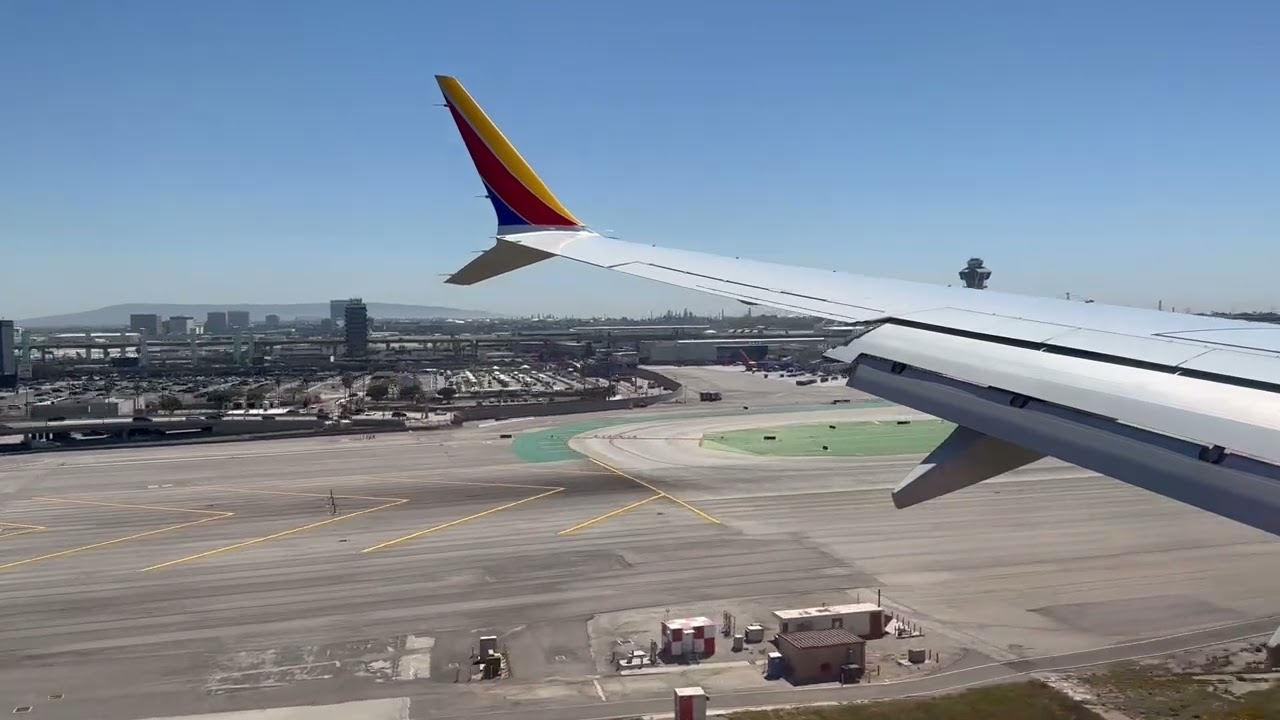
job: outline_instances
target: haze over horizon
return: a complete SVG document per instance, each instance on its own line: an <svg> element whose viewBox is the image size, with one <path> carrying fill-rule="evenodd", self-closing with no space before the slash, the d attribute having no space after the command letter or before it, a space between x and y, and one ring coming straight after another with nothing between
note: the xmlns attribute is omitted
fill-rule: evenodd
<svg viewBox="0 0 1280 720"><path fill-rule="evenodd" d="M1270 310L1280 225L1280 99L1265 90L1280 73L1280 4L1246 0L1211 5L1091 0L1059 6L1032 6L1010 0L800 6L779 14L774 4L712 2L580 7L567 3L431 6L399 1L360 6L330 1L196 5L141 0L126 5L15 0L1 6L0 80L8 100L0 121L0 242L11 270L0 285L0 315L17 318L74 312L142 297L187 304L216 298L283 303L356 295L392 302L521 314L649 315L673 308L740 314L737 303L554 260L469 289L445 286L442 278L489 244L495 221L467 154L440 101L432 73L457 75L567 206L597 228L633 240L716 253L947 284L970 256L982 256L993 270L991 289L1201 311Z"/></svg>

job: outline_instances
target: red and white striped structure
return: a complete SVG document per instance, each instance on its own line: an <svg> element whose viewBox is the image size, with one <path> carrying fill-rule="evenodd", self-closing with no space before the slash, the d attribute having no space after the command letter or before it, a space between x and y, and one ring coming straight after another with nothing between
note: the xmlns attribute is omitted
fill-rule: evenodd
<svg viewBox="0 0 1280 720"><path fill-rule="evenodd" d="M704 657L714 654L718 624L706 617L694 617L696 618L672 619L663 621L661 629L662 635L662 651L669 656L695 656Z"/></svg>
<svg viewBox="0 0 1280 720"><path fill-rule="evenodd" d="M695 687L675 688L674 693L675 720L706 720L706 710L707 696L702 687L694 686Z"/></svg>

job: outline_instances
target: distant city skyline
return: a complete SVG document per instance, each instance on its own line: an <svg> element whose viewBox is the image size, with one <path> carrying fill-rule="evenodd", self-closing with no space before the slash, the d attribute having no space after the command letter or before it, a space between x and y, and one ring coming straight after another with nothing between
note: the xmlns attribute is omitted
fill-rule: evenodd
<svg viewBox="0 0 1280 720"><path fill-rule="evenodd" d="M745 306L706 312L687 308L669 308L643 314L546 313L534 312L478 315L472 310L407 305L399 306L443 311L438 313L416 312L401 314L384 312L380 315L370 314L371 320L418 320L443 319L547 321L580 320L586 322L596 320L664 320L761 317L807 317L802 314L765 307L755 309ZM177 314L172 308L202 308L217 304L202 303L188 304L139 303L111 306L73 313L18 320L32 327L90 327L109 328L126 326L135 332L140 318L151 318L155 326L145 332L154 335L161 335L161 322L176 317L192 321L191 327L200 326L207 333L217 333L232 329L228 317L236 312L208 311L205 319ZM312 312L290 315L265 310L296 306L319 306L319 303L283 304L266 303L252 306L265 309L246 311L252 324L280 324L334 322L332 318ZM1275 307L1225 310L1210 308L1179 307L1157 302L1153 308L1170 312L1239 315L1278 315ZM79 316L107 312L119 317L127 307L129 321L99 319L80 320ZM1094 300L1075 295L1064 299L1090 303ZM371 301L370 306L383 308L396 305ZM167 312L152 311L147 308L168 308ZM815 322L829 322L820 318L814 318ZM0 319L13 320L0 314Z"/></svg>
<svg viewBox="0 0 1280 720"><path fill-rule="evenodd" d="M265 321L268 315L276 315L283 321L332 319L335 300L325 302L268 303L212 303L204 302L182 303L159 302L151 303L120 303L23 318L0 307L0 318L22 322L100 312L133 313L155 313L165 318L189 312L198 324L205 325L212 320L216 329L227 322L228 308L247 307L254 322ZM497 312L480 308L452 308L404 303L387 303L380 300L369 301L371 306L380 307L390 306L416 309L403 315L389 314L370 314L374 318L466 317L492 317L530 319L596 318L651 318L686 312L702 317L751 315L753 311L746 305L710 297L711 303L694 303L680 307L664 307L639 313L564 312L547 312L525 309L518 312ZM1274 304L1264 307L1197 307L1190 305L1179 306L1162 299L1141 306L1172 312L1218 314L1276 313L1280 306ZM1051 297L1094 303L1096 299L1077 292L1065 291ZM791 313L770 308L762 308L757 313L787 315ZM287 308L304 306L310 309L299 314L291 314ZM963 282L939 283L961 288ZM695 299L703 299L700 294L694 293ZM999 286L990 289L1000 292Z"/></svg>
<svg viewBox="0 0 1280 720"><path fill-rule="evenodd" d="M394 302L520 313L644 315L670 307L738 311L723 300L563 262L548 262L470 289L444 286L442 279L490 244L495 218L431 78L436 71L457 75L569 208L602 231L646 243L947 285L967 256L979 255L995 270L991 290L1046 296L1074 295L1116 304L1223 310L1268 309L1276 302L1272 272L1280 263L1280 97L1267 91L1280 71L1274 40L1280 4L1244 0L1223 4L1088 0L1050 7L998 0L963 6L941 0L811 6L780 13L770 4L657 0L641 9L604 3L585 15L573 3L454 5L317 2L187 4L142 0L128 4L12 0L2 12L9 39L0 48L7 111L0 116L0 238L8 273L0 291L0 314L21 319L135 300L312 301L350 294ZM529 39L521 43L475 43L473 27Z"/></svg>

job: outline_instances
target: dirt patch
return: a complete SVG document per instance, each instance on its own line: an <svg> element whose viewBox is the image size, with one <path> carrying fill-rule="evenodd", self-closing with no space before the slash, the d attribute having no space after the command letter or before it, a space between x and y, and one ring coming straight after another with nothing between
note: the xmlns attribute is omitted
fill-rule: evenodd
<svg viewBox="0 0 1280 720"><path fill-rule="evenodd" d="M873 703L732 713L728 717L732 720L1029 720L1102 720L1102 716L1062 693L1041 682L1034 681L972 690L954 695L936 698L886 701Z"/></svg>
<svg viewBox="0 0 1280 720"><path fill-rule="evenodd" d="M1133 720L1161 719L1166 720L1263 720L1280 717L1280 685L1273 674L1169 674L1162 668L1146 666L1134 666L1079 677L1078 681L1089 688L1100 705L1117 710Z"/></svg>

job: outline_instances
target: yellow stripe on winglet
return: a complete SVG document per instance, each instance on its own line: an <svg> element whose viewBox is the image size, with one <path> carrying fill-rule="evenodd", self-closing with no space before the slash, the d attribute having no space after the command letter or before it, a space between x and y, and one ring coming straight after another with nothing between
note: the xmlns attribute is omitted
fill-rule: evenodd
<svg viewBox="0 0 1280 720"><path fill-rule="evenodd" d="M580 223L555 196L456 78L437 74L438 84L451 105L460 113L503 164L521 183L548 206L564 217L576 223Z"/></svg>

